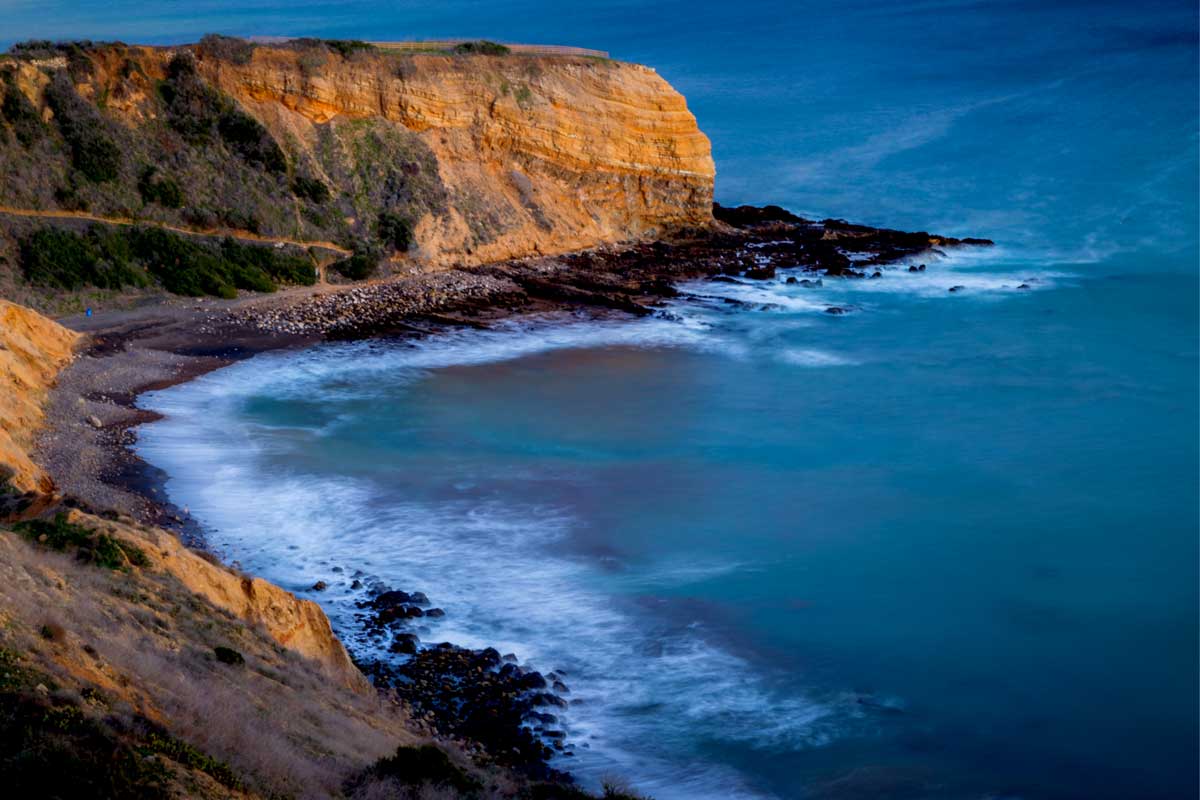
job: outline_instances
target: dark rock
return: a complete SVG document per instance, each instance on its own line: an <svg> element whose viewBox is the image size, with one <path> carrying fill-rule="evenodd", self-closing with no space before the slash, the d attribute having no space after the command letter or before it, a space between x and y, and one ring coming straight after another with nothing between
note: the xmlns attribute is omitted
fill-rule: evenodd
<svg viewBox="0 0 1200 800"><path fill-rule="evenodd" d="M1025 283L1023 283L1016 287L1019 290L1027 290L1031 288L1029 284Z"/></svg>
<svg viewBox="0 0 1200 800"><path fill-rule="evenodd" d="M794 276L790 276L784 281L788 284L798 284L798 279Z"/></svg>
<svg viewBox="0 0 1200 800"><path fill-rule="evenodd" d="M910 265L908 268L908 272L913 273L914 273L918 272L918 268L914 265Z"/></svg>
<svg viewBox="0 0 1200 800"><path fill-rule="evenodd" d="M518 684L521 688L530 689L543 689L547 687L547 682L543 676L538 672L534 671L524 675L518 680Z"/></svg>
<svg viewBox="0 0 1200 800"><path fill-rule="evenodd" d="M389 647L389 651L395 653L412 655L418 653L418 647L417 642L407 639L402 639L396 638Z"/></svg>
<svg viewBox="0 0 1200 800"><path fill-rule="evenodd" d="M360 590L363 585L361 581L356 579L351 582L350 588L353 590Z"/></svg>
<svg viewBox="0 0 1200 800"><path fill-rule="evenodd" d="M429 609L424 613L426 617L438 618L446 616L443 609L437 607Z"/></svg>
<svg viewBox="0 0 1200 800"><path fill-rule="evenodd" d="M956 293L960 291L965 289L967 287L960 285L949 287L948 291L951 293Z"/></svg>
<svg viewBox="0 0 1200 800"><path fill-rule="evenodd" d="M871 276L870 274L870 278L874 279L883 277L882 276L882 272L878 270L876 270Z"/></svg>
<svg viewBox="0 0 1200 800"><path fill-rule="evenodd" d="M410 602L413 598L406 592L395 590L386 591L374 598L370 603L371 607L378 609L384 609Z"/></svg>
<svg viewBox="0 0 1200 800"><path fill-rule="evenodd" d="M747 279L764 280L776 277L776 268L769 265L767 266L757 266L746 270L744 274Z"/></svg>
<svg viewBox="0 0 1200 800"><path fill-rule="evenodd" d="M718 203L713 203L713 215L716 219L729 225L741 228L768 225L775 223L803 223L807 221L776 205L770 205L759 207L745 205L734 207L725 207Z"/></svg>
<svg viewBox="0 0 1200 800"><path fill-rule="evenodd" d="M426 595L422 592L414 592L408 598L409 602L419 605L428 605L430 601Z"/></svg>
<svg viewBox="0 0 1200 800"><path fill-rule="evenodd" d="M849 312L849 309L841 307L836 306L832 306L825 309L825 313L832 315L843 315Z"/></svg>
<svg viewBox="0 0 1200 800"><path fill-rule="evenodd" d="M568 702L553 694L543 692L532 695L530 699L533 706L553 706L561 708L568 708Z"/></svg>
<svg viewBox="0 0 1200 800"><path fill-rule="evenodd" d="M324 591L328 588L326 582L321 580L316 581L311 588L311 590L319 592Z"/></svg>
<svg viewBox="0 0 1200 800"><path fill-rule="evenodd" d="M926 266L925 264L921 264L919 265L918 266L918 271L922 272L926 270Z"/></svg>

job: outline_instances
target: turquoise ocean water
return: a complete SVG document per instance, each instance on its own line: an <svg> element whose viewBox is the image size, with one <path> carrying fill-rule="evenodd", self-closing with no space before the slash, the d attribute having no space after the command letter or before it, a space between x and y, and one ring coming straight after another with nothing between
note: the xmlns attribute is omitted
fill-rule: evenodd
<svg viewBox="0 0 1200 800"><path fill-rule="evenodd" d="M319 578L335 582L321 600L339 625L350 611L335 565L426 592L449 612L424 638L508 649L539 668L565 668L576 703L565 716L582 781L616 772L658 798L1175 798L1195 796L1197 737L1197 21L1194 3L760 2L371 4L262 2L129 4L6 3L3 35L185 41L199 31L402 39L457 35L588 45L655 66L684 93L714 145L721 202L778 202L800 213L997 239L997 249L930 262L926 272L808 290L778 282L690 286L698 294L747 300L736 310L710 297L676 302L672 319L597 322L562 316L414 343L363 342L260 357L144 399L168 418L140 431L140 453L170 474L169 494L208 526L214 549L297 591ZM821 314L827 302L857 307L843 318Z"/></svg>

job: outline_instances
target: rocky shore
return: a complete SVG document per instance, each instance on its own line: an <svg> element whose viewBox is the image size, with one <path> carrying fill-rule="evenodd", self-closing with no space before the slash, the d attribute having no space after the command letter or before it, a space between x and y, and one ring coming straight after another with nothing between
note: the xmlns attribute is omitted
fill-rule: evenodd
<svg viewBox="0 0 1200 800"><path fill-rule="evenodd" d="M391 336L427 336L455 326L482 327L511 316L569 309L602 315L656 315L665 301L679 295L676 282L701 277L724 281L772 280L779 269L800 269L809 277L787 279L799 283L878 279L884 269L920 271L946 247L987 245L991 242L865 227L838 220L808 221L776 207L717 208L713 228L682 231L659 241L607 247L556 257L503 262L481 267L412 274L334 291L324 288L228 301L171 301L106 316L65 320L67 325L91 334L90 349L63 372L47 407L47 427L38 442L36 455L62 492L85 507L114 510L179 532L189 541L202 544L202 533L185 512L166 501L161 474L131 453L135 427L154 418L135 406L139 393L177 383L266 350L310 345L325 340ZM420 593L405 592L362 575L358 630L338 632L377 688L396 697L418 724L478 759L519 770L535 780L563 778L547 764L554 754L570 755L573 749L558 725L558 713L569 704L565 674L537 672L492 649L467 650L448 643L426 644L419 639L411 621L436 619L440 612ZM389 657L366 659L364 653L382 651Z"/></svg>

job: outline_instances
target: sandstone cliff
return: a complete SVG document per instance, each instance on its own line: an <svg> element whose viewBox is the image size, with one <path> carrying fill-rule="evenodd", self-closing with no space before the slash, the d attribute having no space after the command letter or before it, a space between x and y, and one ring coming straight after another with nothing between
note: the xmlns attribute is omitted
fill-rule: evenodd
<svg viewBox="0 0 1200 800"><path fill-rule="evenodd" d="M667 226L705 224L710 218L714 169L709 145L682 97L651 69L637 65L577 58L458 56L374 56L348 60L332 55L307 74L300 52L259 48L249 64L241 66L217 60L203 61L204 74L255 112L272 129L293 136L309 153L319 150L321 126L352 127L356 121L379 120L417 134L435 155L439 176L453 198L444 213L426 215L416 229L427 258L484 261L537 253L554 253L659 233Z"/></svg>
<svg viewBox="0 0 1200 800"><path fill-rule="evenodd" d="M158 529L128 524L109 523L107 527L115 534L150 543L146 550L152 564L175 578L189 591L251 625L259 626L280 644L315 662L330 678L346 688L366 690L370 684L353 664L344 648L333 632L328 618L315 602L301 599L277 586L261 579L237 573L183 546L174 535Z"/></svg>
<svg viewBox="0 0 1200 800"><path fill-rule="evenodd" d="M7 473L10 485L20 491L49 491L52 487L50 479L29 457L33 435L43 419L42 405L58 371L71 359L78 335L30 310L0 299L0 479Z"/></svg>
<svg viewBox="0 0 1200 800"><path fill-rule="evenodd" d="M401 260L432 267L561 252L658 235L671 228L710 224L714 169L709 144L681 95L650 68L577 56L409 54L370 50L342 53L321 44L248 47L233 54L208 46L170 49L111 45L71 50L70 58L18 59L0 65L11 113L1 119L0 170L12 179L0 184L0 207L62 209L211 230L243 230L306 241L334 241L347 246L388 238L380 229L381 214L393 214L411 229L413 245Z"/></svg>
<svg viewBox="0 0 1200 800"><path fill-rule="evenodd" d="M278 643L314 661L335 681L348 688L363 689L368 685L332 632L329 621L317 604L301 599L266 581L238 574L186 548L171 533L147 527L85 517L88 528L102 528L113 535L137 540L144 546L153 566L182 584L189 592L227 611L249 625L260 626ZM0 299L0 467L13 489L45 494L54 491L50 479L30 458L31 441L42 421L42 406L59 370L69 361L80 336L30 310Z"/></svg>

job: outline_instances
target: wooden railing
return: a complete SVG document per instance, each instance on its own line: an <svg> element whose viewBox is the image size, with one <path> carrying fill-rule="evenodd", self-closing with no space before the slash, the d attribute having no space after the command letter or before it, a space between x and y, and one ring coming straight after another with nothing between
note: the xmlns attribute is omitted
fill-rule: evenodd
<svg viewBox="0 0 1200 800"><path fill-rule="evenodd" d="M586 48L558 45L542 45L501 43L514 54L576 56L602 58L609 58L609 52ZM403 41L385 42L373 41L368 43L380 49L413 52L451 50L459 45L478 40L462 39L451 39L447 40L413 41Z"/></svg>

